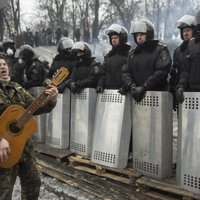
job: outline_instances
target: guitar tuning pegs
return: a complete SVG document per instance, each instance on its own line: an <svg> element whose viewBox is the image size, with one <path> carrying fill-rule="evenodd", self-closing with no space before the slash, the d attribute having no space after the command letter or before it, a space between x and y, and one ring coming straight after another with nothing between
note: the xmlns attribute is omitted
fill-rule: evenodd
<svg viewBox="0 0 200 200"><path fill-rule="evenodd" d="M55 77L58 73L60 70L61 69L57 69L55 73L53 74L52 78L56 78Z"/></svg>

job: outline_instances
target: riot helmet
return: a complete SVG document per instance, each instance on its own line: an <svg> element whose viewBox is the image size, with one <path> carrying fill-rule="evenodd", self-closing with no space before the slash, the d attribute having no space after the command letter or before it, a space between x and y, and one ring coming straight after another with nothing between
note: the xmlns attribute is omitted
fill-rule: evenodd
<svg viewBox="0 0 200 200"><path fill-rule="evenodd" d="M66 52L70 52L72 47L73 47L74 43L72 39L68 37L63 37L59 40L57 49L59 53Z"/></svg>
<svg viewBox="0 0 200 200"><path fill-rule="evenodd" d="M125 27L118 24L112 24L107 30L106 32L109 37L110 43L112 46L111 41L111 36L114 35L118 35L120 38L120 43L122 44L127 42L128 36L128 32L126 28Z"/></svg>
<svg viewBox="0 0 200 200"><path fill-rule="evenodd" d="M131 25L130 32L133 36L136 43L137 43L136 39L136 35L137 33L141 33L146 34L146 38L147 42L149 40L153 40L154 38L154 25L148 20L141 20L138 22L134 22L136 23L132 22Z"/></svg>
<svg viewBox="0 0 200 200"><path fill-rule="evenodd" d="M92 53L90 47L88 43L80 41L81 42L76 42L72 48L72 52L75 56L77 60L83 60L83 59L91 57Z"/></svg>
<svg viewBox="0 0 200 200"><path fill-rule="evenodd" d="M190 15L184 15L184 16L180 18L177 22L177 28L181 29L180 30L181 39L184 40L183 35L183 29L186 28L191 28L193 31L194 25L194 23L195 17Z"/></svg>
<svg viewBox="0 0 200 200"><path fill-rule="evenodd" d="M15 42L13 40L9 39L5 39L5 41L4 39L2 43L4 48L8 46L14 46L15 44Z"/></svg>
<svg viewBox="0 0 200 200"><path fill-rule="evenodd" d="M35 53L33 48L29 45L22 45L19 50L19 59L21 59L25 62L32 60L33 60L39 57L39 55Z"/></svg>
<svg viewBox="0 0 200 200"><path fill-rule="evenodd" d="M13 40L9 39L5 39L5 41L4 39L2 43L5 53L9 56L13 56L16 50L15 46L15 42Z"/></svg>

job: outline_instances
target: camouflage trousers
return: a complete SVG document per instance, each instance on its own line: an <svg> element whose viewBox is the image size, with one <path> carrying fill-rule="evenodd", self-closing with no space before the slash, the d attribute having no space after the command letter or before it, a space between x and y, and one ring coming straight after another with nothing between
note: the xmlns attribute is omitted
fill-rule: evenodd
<svg viewBox="0 0 200 200"><path fill-rule="evenodd" d="M24 151L20 160L14 167L7 169L0 168L0 200L11 200L12 198L12 193L13 189L17 176L19 176L21 185L21 199L24 200L37 200L39 196L40 187L41 183L40 176L36 166L35 158L35 154L32 141L33 140L29 140L25 146L25 147Z"/></svg>

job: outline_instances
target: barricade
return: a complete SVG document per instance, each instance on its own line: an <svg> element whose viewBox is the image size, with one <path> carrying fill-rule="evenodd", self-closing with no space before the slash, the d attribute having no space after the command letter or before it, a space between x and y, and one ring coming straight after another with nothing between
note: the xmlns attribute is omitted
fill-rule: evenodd
<svg viewBox="0 0 200 200"><path fill-rule="evenodd" d="M168 92L158 92L148 91L145 97L142 101L138 103L132 100L132 114L133 148L133 168L146 175L157 178L163 178L171 176L172 166L172 145L173 123L172 95Z"/></svg>
<svg viewBox="0 0 200 200"><path fill-rule="evenodd" d="M130 144L131 124L131 105L130 96L121 95L115 90L104 90L103 94L98 94L96 112L95 119L94 134L93 143L92 158L92 162L106 166L111 167L120 168L124 168L127 166L129 145Z"/></svg>

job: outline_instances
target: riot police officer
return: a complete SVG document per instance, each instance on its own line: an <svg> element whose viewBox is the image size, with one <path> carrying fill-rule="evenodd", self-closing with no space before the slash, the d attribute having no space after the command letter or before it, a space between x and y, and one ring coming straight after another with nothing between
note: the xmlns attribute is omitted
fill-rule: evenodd
<svg viewBox="0 0 200 200"><path fill-rule="evenodd" d="M48 73L47 78L52 78L53 74L59 69L62 67L63 67L67 68L69 72L69 76L67 77L70 77L72 70L75 64L75 62L72 56L71 51L72 48L74 44L73 40L68 37L62 37L58 43L58 45L57 49L58 53L54 58L51 66ZM65 88L64 82L63 84L62 84L58 87L59 93L63 93Z"/></svg>
<svg viewBox="0 0 200 200"><path fill-rule="evenodd" d="M180 30L180 34L181 38L183 41L181 45L175 49L173 57L173 64L170 72L169 87L170 92L172 93L174 98L173 99L174 103L173 107L175 111L177 107L177 103L175 95L176 86L179 79L181 68L183 64L184 58L186 57L188 44L190 40L193 36L194 30L194 16L188 15L184 15L184 16L180 18L177 22L177 28L181 29Z"/></svg>
<svg viewBox="0 0 200 200"><path fill-rule="evenodd" d="M124 83L126 87L130 92L131 96L139 103L145 96L146 91L162 91L167 89L167 81L168 73L170 69L171 65L171 58L168 50L166 46L159 43L159 41L154 39L154 29L153 25L150 21L146 20L142 20L136 23L132 23L131 28L131 32L137 45L136 48L130 51L127 62L124 67L122 77Z"/></svg>
<svg viewBox="0 0 200 200"><path fill-rule="evenodd" d="M200 60L200 11L198 11L195 17L194 24L195 26L194 31L195 37L190 39L190 40L187 47L187 52L182 65L180 75L176 89L176 97L179 103L182 103L184 100L184 91L196 92L200 92L200 78L199 80L200 70L199 66Z"/></svg>
<svg viewBox="0 0 200 200"><path fill-rule="evenodd" d="M87 88L96 88L102 69L101 70L102 67L100 63L95 60L95 57L92 57L91 49L90 48L88 43L80 41L82 42L76 42L72 48L72 52L74 55L76 62L76 64L69 79L66 84L70 89L72 93L77 93L81 92L82 89Z"/></svg>
<svg viewBox="0 0 200 200"><path fill-rule="evenodd" d="M101 76L96 89L97 93L102 92L103 92L104 88L111 89L118 89L121 94L125 94L125 89L122 85L122 77L121 79L122 73L122 67L126 62L127 57L130 49L130 45L127 44L128 32L125 27L122 26L117 24L113 24L108 28L107 33L108 37L109 35L110 44L112 45L112 49L109 52L105 57L104 60L102 76Z"/></svg>
<svg viewBox="0 0 200 200"><path fill-rule="evenodd" d="M19 52L19 63L20 65L15 66L15 72L14 77L16 77L12 79L18 79L19 82L18 83L26 89L28 89L32 87L41 86L42 86L48 71L46 67L47 66L43 64L43 61L40 61L39 56L39 55L34 52L33 48L29 45L24 45L20 47Z"/></svg>

